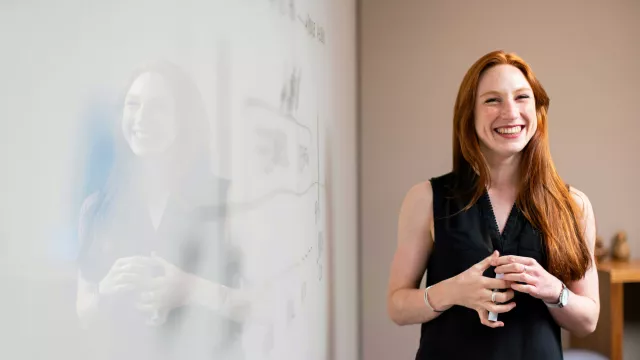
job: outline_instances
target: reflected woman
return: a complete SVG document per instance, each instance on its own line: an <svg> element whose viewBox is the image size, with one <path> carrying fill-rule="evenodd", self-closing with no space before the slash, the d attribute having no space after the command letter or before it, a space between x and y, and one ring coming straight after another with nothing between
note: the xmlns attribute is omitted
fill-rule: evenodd
<svg viewBox="0 0 640 360"><path fill-rule="evenodd" d="M202 209L223 208L229 181L210 175L209 127L203 104L195 84L175 65L159 62L139 70L133 76L122 101L122 117L118 123L115 162L106 185L84 201L80 215L79 235L81 242L78 279L77 312L81 322L100 343L98 352L106 358L130 359L160 359L239 358L231 353L240 327L236 314L241 311L243 301L233 301L235 253L224 237L224 210L214 216Z"/></svg>

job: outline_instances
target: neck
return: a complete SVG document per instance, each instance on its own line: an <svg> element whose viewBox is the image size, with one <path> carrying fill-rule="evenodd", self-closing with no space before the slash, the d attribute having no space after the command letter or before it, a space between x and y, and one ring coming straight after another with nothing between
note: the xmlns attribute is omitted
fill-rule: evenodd
<svg viewBox="0 0 640 360"><path fill-rule="evenodd" d="M486 160L487 158L491 179L490 189L501 191L514 191L518 186L520 175L519 167L520 161L520 156L519 154L507 157L493 156L486 154L485 155Z"/></svg>
<svg viewBox="0 0 640 360"><path fill-rule="evenodd" d="M137 173L138 183L143 193L148 197L155 197L170 192L173 173L171 168L167 162L160 159L148 158L140 161Z"/></svg>

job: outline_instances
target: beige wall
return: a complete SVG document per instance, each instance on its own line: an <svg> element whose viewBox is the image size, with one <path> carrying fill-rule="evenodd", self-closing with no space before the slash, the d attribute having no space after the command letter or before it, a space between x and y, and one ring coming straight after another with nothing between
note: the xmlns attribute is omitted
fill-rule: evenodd
<svg viewBox="0 0 640 360"><path fill-rule="evenodd" d="M363 360L414 358L419 336L419 326L398 328L387 318L385 307L388 269L395 248L397 212L404 195L411 185L451 170L452 109L458 86L466 70L478 57L496 48L516 52L529 62L551 97L550 118L551 150L561 177L590 196L596 212L599 233L608 241L618 229L627 230L632 247L632 256L640 257L640 214L636 205L640 202L640 192L636 185L640 176L639 142L640 122L637 112L640 83L640 21L640 1L545 1L529 2L483 1L456 1L360 0L361 141L361 240Z"/></svg>

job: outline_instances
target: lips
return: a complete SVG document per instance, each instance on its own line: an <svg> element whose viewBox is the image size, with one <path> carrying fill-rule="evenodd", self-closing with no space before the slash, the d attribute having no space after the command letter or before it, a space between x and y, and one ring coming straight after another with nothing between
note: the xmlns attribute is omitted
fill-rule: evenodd
<svg viewBox="0 0 640 360"><path fill-rule="evenodd" d="M150 137L154 135L154 132L146 130L147 129L137 128L133 128L132 131L133 135L139 138L145 138Z"/></svg>

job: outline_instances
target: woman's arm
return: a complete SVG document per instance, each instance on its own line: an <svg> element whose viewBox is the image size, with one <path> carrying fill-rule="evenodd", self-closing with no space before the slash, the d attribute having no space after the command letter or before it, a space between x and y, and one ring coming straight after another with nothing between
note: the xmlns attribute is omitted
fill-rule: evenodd
<svg viewBox="0 0 640 360"><path fill-rule="evenodd" d="M431 183L427 181L414 186L407 193L401 207L398 223L397 248L391 266L388 288L387 309L390 317L397 325L407 325L427 322L439 315L427 306L424 301L424 290L419 289L421 280L425 272L429 256L433 243L433 204ZM443 310L451 306L447 299L451 293L447 280L432 287L429 292L430 303L436 310Z"/></svg>
<svg viewBox="0 0 640 360"><path fill-rule="evenodd" d="M76 312L81 325L81 326L85 328L91 324L98 314L98 302L99 300L98 285L90 282L84 279L80 271L78 270L77 281Z"/></svg>
<svg viewBox="0 0 640 360"><path fill-rule="evenodd" d="M260 295L252 296L250 291L246 290L232 288L219 284L217 284L198 276L190 274L190 291L188 303L205 307L220 314L232 320L239 322L247 321L251 315L252 321L258 321L252 313L252 302L261 299Z"/></svg>
<svg viewBox="0 0 640 360"><path fill-rule="evenodd" d="M582 223L584 230L584 237L590 251L592 264L582 279L566 284L570 292L567 306L560 308L550 308L550 312L558 324L575 335L578 336L585 336L591 333L595 330L599 316L600 308L599 289L598 276L594 254L596 237L596 227L594 213L592 206L587 196L575 188L571 188L571 192L575 200L583 210L583 216ZM558 294L560 293L562 287L559 287Z"/></svg>

